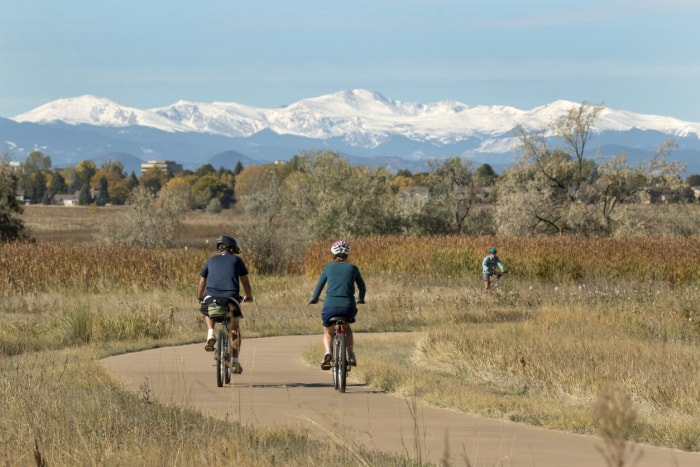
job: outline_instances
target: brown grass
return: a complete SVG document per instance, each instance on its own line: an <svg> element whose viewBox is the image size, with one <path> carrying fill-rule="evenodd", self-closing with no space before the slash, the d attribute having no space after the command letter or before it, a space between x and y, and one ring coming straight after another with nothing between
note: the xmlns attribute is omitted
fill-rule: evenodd
<svg viewBox="0 0 700 467"><path fill-rule="evenodd" d="M359 308L356 351L361 362L351 376L385 390L417 398L420 402L552 428L583 433L624 432L625 439L700 452L700 391L696 376L700 361L700 315L697 308L699 238L570 239L566 238L376 238L352 239L352 260L360 266L368 286L367 304ZM0 444L7 447L7 464L22 464L37 449L49 465L156 463L202 465L223 460L199 433L189 442L193 426L229 430L250 446L249 455L236 460L248 465L271 465L288 449L300 452L289 465L326 463L326 458L315 457L313 445L294 432L263 433L203 418L190 412L163 408L119 392L107 376L99 372L92 359L103 354L201 340L203 328L193 300L198 271L213 249L201 247L203 238L212 237L231 219L212 220L198 213L185 222L190 227L181 247L156 251L99 246L85 241L53 241L49 228L36 244L0 246L0 364L5 383L0 389L7 404L0 411L4 426ZM319 270L329 259L327 243L312 245L305 258L308 276L252 276L255 301L243 324L246 338L287 333L320 334L319 307L307 306ZM479 272L481 259L494 244L510 272L497 293L482 293ZM596 406L615 403L625 424L601 418ZM362 331L407 331L379 339L364 338ZM609 457L629 448L611 433ZM380 460L364 453L369 464L410 465L406 460ZM355 463L354 454L338 450L337 463ZM321 353L320 344L308 350L307 357L317 363ZM78 215L75 230L85 233L90 226ZM48 384L31 385L38 373ZM45 225L60 225L46 217Z"/></svg>
<svg viewBox="0 0 700 467"><path fill-rule="evenodd" d="M700 280L700 235L689 237L576 238L572 237L429 237L371 237L352 240L353 261L366 270L380 273L406 275L435 279L475 276L481 269L481 262L491 246L497 247L501 258L510 272L523 279L540 281L565 282L608 280L620 280L659 281L675 283L687 283ZM327 241L311 244L305 262L308 276L316 276L329 258Z"/></svg>
<svg viewBox="0 0 700 467"><path fill-rule="evenodd" d="M91 244L99 232L98 226L118 215L129 207L121 206L96 207L92 206L52 206L31 205L22 207L24 211L21 217L26 226L30 228L35 238L42 242L57 242L66 241ZM206 248L205 240L214 238L220 234L235 235L240 225L247 221L246 216L236 211L229 210L217 215L198 211L192 211L188 213L181 226L177 242L178 246L199 247Z"/></svg>

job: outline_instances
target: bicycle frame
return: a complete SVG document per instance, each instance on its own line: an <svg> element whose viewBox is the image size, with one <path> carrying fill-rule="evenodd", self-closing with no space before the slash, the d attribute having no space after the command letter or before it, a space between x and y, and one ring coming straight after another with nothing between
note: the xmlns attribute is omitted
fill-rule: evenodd
<svg viewBox="0 0 700 467"><path fill-rule="evenodd" d="M231 321L235 319L233 310L229 308L223 318L215 322L215 326L217 341L214 354L214 358L216 362L217 384L218 387L223 387L224 384L230 384L234 369L233 360L233 354L231 344ZM236 307L241 307L237 302Z"/></svg>
<svg viewBox="0 0 700 467"><path fill-rule="evenodd" d="M505 273L506 272L499 271L495 271L489 275L489 282L488 289L498 289L500 285L500 279Z"/></svg>
<svg viewBox="0 0 700 467"><path fill-rule="evenodd" d="M334 388L340 392L345 392L346 386L347 373L351 370L348 362L346 336L344 326L349 324L341 318L334 317L329 320L334 326L332 342L332 363L331 370L334 384Z"/></svg>

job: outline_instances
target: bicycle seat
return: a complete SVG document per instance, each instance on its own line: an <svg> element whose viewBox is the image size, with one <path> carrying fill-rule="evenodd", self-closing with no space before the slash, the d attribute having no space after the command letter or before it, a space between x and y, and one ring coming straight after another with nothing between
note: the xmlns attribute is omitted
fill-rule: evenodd
<svg viewBox="0 0 700 467"><path fill-rule="evenodd" d="M339 316L335 316L330 318L329 317L328 321L330 324L334 324L338 322L343 323L347 323L349 322L347 317Z"/></svg>
<svg viewBox="0 0 700 467"><path fill-rule="evenodd" d="M211 321L217 323L222 323L226 320L231 321L233 317L233 312L229 309L225 314L220 316L210 317Z"/></svg>

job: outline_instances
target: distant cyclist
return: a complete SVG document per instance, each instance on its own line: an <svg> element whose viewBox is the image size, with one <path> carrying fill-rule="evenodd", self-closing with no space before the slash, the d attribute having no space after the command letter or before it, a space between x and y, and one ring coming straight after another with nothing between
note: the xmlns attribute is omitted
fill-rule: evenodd
<svg viewBox="0 0 700 467"><path fill-rule="evenodd" d="M325 352L321 366L322 370L329 370L331 366L332 355L331 350L333 327L328 320L332 317L343 317L346 322L354 324L357 311L356 304L364 303L366 287L358 267L346 261L351 247L346 241L337 241L331 245L331 252L333 256L333 262L326 265L322 272L312 297L309 303L313 304L318 303L323 288L327 285L322 311L323 341ZM356 366L356 360L353 350L353 336L349 325L345 325L346 341L350 366ZM355 299L355 284L359 293Z"/></svg>
<svg viewBox="0 0 700 467"><path fill-rule="evenodd" d="M505 268L498 257L496 248L490 248L489 253L482 261L482 272L484 284L484 290L490 289L490 280L491 276L496 276L496 280L501 274L505 273Z"/></svg>
<svg viewBox="0 0 700 467"><path fill-rule="evenodd" d="M235 238L220 234L217 238L217 245L218 254L209 258L200 273L200 278L197 290L197 298L201 305L200 310L207 326L207 339L205 347L205 351L214 351L215 342L214 329L214 321L208 316L208 305L215 299L232 299L239 303L253 300L247 268L242 259L236 255L241 251ZM238 359L241 345L241 337L239 321L243 316L240 307L229 301L227 305L234 313L234 317L231 321L231 333L234 373L242 373L242 368ZM240 288L241 284L245 292L245 297L240 297Z"/></svg>

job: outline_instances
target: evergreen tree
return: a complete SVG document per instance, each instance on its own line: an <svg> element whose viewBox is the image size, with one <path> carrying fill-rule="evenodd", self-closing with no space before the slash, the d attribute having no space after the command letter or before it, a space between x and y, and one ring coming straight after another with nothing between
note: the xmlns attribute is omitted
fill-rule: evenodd
<svg viewBox="0 0 700 467"><path fill-rule="evenodd" d="M233 170L234 175L238 175L242 172L244 168L241 162L239 161L238 161L234 168L234 172Z"/></svg>
<svg viewBox="0 0 700 467"><path fill-rule="evenodd" d="M107 178L103 175L99 180L99 191L98 195L95 200L95 204L98 206L105 206L109 202L108 185Z"/></svg>
<svg viewBox="0 0 700 467"><path fill-rule="evenodd" d="M78 203L79 205L84 206L91 204L92 200L92 198L89 187L88 185L84 185L81 189L79 194Z"/></svg>
<svg viewBox="0 0 700 467"><path fill-rule="evenodd" d="M52 172L48 183L47 192L48 198L48 202L50 205L55 195L59 193L64 193L67 189L66 181L62 174L58 172Z"/></svg>
<svg viewBox="0 0 700 467"><path fill-rule="evenodd" d="M132 171L130 175L127 179L126 186L129 191L133 191L138 185L139 187L139 181L137 177L133 171Z"/></svg>
<svg viewBox="0 0 700 467"><path fill-rule="evenodd" d="M22 220L13 216L16 214L22 214L23 210L16 197L16 191L18 183L17 177L10 169L5 161L0 160L0 243L5 242L19 240L31 240L30 232L24 225Z"/></svg>

